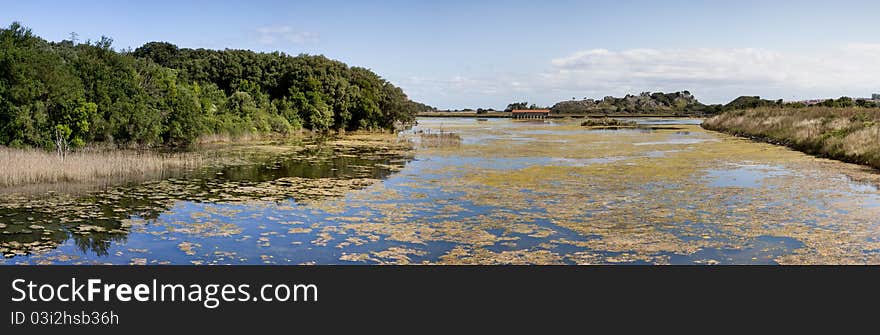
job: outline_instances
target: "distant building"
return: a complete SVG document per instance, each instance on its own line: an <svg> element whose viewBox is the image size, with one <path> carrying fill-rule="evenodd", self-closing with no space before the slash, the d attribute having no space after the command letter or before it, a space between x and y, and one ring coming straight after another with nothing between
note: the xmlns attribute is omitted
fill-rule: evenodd
<svg viewBox="0 0 880 335"><path fill-rule="evenodd" d="M880 94L876 93L874 93L873 95L872 93L872 97L871 100L876 100L874 101L880 100Z"/></svg>
<svg viewBox="0 0 880 335"><path fill-rule="evenodd" d="M549 115L550 111L549 109L536 109L532 110L512 110L511 113L512 117L516 119L541 119L545 118Z"/></svg>

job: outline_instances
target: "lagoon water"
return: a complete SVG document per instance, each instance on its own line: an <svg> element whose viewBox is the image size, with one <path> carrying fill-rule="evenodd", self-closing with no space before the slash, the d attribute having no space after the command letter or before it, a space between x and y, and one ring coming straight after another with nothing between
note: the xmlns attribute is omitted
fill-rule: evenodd
<svg viewBox="0 0 880 335"><path fill-rule="evenodd" d="M702 130L695 119L638 119L641 123L659 128L607 130L582 128L577 120L530 120L451 118L422 118L416 127L400 134L391 142L344 139L319 143L235 148L242 162L229 166L211 167L172 178L134 183L73 195L31 195L3 194L0 209L0 250L4 264L600 264L880 264L880 197L878 172L860 166L816 158L776 146Z"/></svg>

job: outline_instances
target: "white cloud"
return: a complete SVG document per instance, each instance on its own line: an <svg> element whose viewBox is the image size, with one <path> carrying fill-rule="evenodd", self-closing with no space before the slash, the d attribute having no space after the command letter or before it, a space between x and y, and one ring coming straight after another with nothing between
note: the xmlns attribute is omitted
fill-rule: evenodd
<svg viewBox="0 0 880 335"><path fill-rule="evenodd" d="M270 27L262 27L257 29L258 37L258 42L266 45L276 44L280 42L285 42L299 44L318 42L319 36L317 33L302 31L297 31L289 26L272 26Z"/></svg>
<svg viewBox="0 0 880 335"><path fill-rule="evenodd" d="M445 78L410 78L402 80L402 87L416 99L422 98L441 107L462 107L503 106L512 101L526 100L542 104L551 104L563 100L586 97L600 98L606 95L620 96L648 91L672 91L689 90L705 103L725 103L740 95L758 95L770 99L802 99L846 96L863 97L880 92L880 44L855 43L838 46L824 46L797 52L749 48L628 49L623 50L591 49L548 60L543 69L528 73L501 72L497 71L450 76Z"/></svg>
<svg viewBox="0 0 880 335"><path fill-rule="evenodd" d="M710 49L676 50L636 49L614 52L603 49L597 49L575 53L570 56L552 60L551 64L556 68L558 74L575 74L578 78L623 81L683 81L732 82L778 80L782 78L776 78L777 73L767 72L767 65L777 63L782 57L777 53L753 49L740 49L724 50Z"/></svg>
<svg viewBox="0 0 880 335"><path fill-rule="evenodd" d="M830 48L818 53L807 54L748 48L736 49L703 48L687 49L633 49L618 51L599 49L581 51L551 61L552 69L541 75L545 84L549 87L559 89L591 91L617 91L621 94L634 89L647 90L674 90L689 89L696 92L707 91L713 95L730 97L745 94L758 94L762 92L801 95L811 92L838 92L849 91L851 95L867 94L880 88L880 44L852 44L837 48Z"/></svg>

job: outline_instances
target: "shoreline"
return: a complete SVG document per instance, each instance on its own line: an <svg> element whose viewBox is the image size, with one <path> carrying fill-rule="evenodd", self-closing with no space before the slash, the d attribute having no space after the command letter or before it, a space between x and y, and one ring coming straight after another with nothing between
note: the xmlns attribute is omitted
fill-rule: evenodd
<svg viewBox="0 0 880 335"><path fill-rule="evenodd" d="M659 114L549 114L546 118L554 119L575 118L573 119L590 118L643 118L647 117L654 118L692 118L696 119L704 117L693 115ZM439 113L434 112L430 113L417 113L415 117L457 118L455 117L466 118L512 118L509 113L502 113L480 114L464 112L441 112Z"/></svg>
<svg viewBox="0 0 880 335"><path fill-rule="evenodd" d="M796 109L753 109L727 112L705 120L700 126L704 129L759 142L782 146L816 157L830 159L865 166L880 172L880 111L848 108L817 108L812 110Z"/></svg>
<svg viewBox="0 0 880 335"><path fill-rule="evenodd" d="M310 145L325 143L337 143L343 145L354 145L366 141L378 141L387 142L398 135L384 131L353 131L321 134L307 132L285 136L247 136L202 142L184 149L164 147L141 149L114 149L97 145L68 153L63 161L55 152L32 148L12 148L0 146L0 194L27 194L61 192L97 189L132 182L141 182L158 178L173 177L211 166L242 164L241 150L254 154L276 147L286 150L304 149Z"/></svg>
<svg viewBox="0 0 880 335"><path fill-rule="evenodd" d="M854 164L871 169L880 175L880 166L874 166L869 163L852 158L848 156L832 156L824 153L807 150L793 143L783 140L781 140L766 136L750 135L750 134L730 132L704 127L701 125L702 128L709 131L715 131L727 135L745 139L756 142L769 144L784 147L813 157L832 160L850 164Z"/></svg>

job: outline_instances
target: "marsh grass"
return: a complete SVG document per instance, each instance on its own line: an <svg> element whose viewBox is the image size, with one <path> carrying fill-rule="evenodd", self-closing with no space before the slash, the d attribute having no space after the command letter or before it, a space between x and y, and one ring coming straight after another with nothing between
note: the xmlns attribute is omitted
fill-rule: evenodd
<svg viewBox="0 0 880 335"><path fill-rule="evenodd" d="M250 142L267 139L269 137L264 135L263 136L251 133L247 133L235 136L227 134L212 134L200 136L195 142L200 145L211 144L222 144L229 143L246 142Z"/></svg>
<svg viewBox="0 0 880 335"><path fill-rule="evenodd" d="M783 145L808 153L849 162L868 165L880 169L880 109L813 107L811 108L761 108L726 112L706 120L703 124L704 128Z"/></svg>
<svg viewBox="0 0 880 335"><path fill-rule="evenodd" d="M451 147L456 147L461 145L462 138L457 133L441 131L437 132L427 132L423 131L418 133L421 146L428 148Z"/></svg>
<svg viewBox="0 0 880 335"><path fill-rule="evenodd" d="M580 126L593 127L635 127L639 125L636 121L628 120L621 120L610 118L599 118L595 119L588 119L582 122Z"/></svg>
<svg viewBox="0 0 880 335"><path fill-rule="evenodd" d="M106 183L114 180L143 179L176 171L201 166L204 160L201 156L193 153L170 153L127 151L87 151L70 153L63 160L54 153L33 149L17 149L0 147L0 189L27 185L46 184L93 183Z"/></svg>

